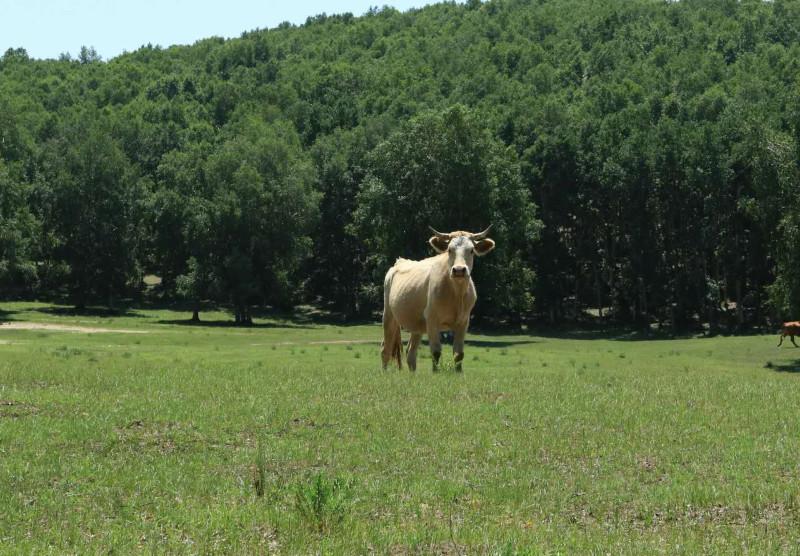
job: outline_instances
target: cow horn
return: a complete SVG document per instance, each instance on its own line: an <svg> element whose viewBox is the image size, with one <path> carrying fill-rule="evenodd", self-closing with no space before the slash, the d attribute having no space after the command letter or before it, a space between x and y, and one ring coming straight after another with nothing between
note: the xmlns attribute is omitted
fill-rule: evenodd
<svg viewBox="0 0 800 556"><path fill-rule="evenodd" d="M485 230L479 233L473 234L471 234L471 239L476 241L485 239L493 224L490 224Z"/></svg>
<svg viewBox="0 0 800 556"><path fill-rule="evenodd" d="M428 226L431 231L438 237L442 239L446 239L449 240L450 238L450 234L448 233L443 233L439 232L430 226Z"/></svg>

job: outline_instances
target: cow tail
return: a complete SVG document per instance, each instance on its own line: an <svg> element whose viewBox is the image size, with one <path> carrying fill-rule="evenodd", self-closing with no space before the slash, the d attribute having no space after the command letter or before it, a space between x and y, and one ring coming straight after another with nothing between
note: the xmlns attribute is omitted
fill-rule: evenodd
<svg viewBox="0 0 800 556"><path fill-rule="evenodd" d="M401 327L397 326L394 341L394 352L393 354L397 361L398 368L402 369L402 341L400 328Z"/></svg>
<svg viewBox="0 0 800 556"><path fill-rule="evenodd" d="M384 359L384 368L391 359L396 359L399 368L402 368L402 345L401 330L399 325L394 318L389 305L390 291L392 279L394 272L394 267L387 272L384 282L384 310L383 317L384 339L382 345L382 352Z"/></svg>

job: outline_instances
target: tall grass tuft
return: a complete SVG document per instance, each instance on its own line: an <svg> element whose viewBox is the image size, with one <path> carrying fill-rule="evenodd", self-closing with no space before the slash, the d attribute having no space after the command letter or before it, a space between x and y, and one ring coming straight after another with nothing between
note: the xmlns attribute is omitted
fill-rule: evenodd
<svg viewBox="0 0 800 556"><path fill-rule="evenodd" d="M350 482L340 478L329 479L323 473L317 473L310 482L299 483L296 488L295 507L302 520L318 533L323 534L329 531L344 520L350 496L351 486Z"/></svg>
<svg viewBox="0 0 800 556"><path fill-rule="evenodd" d="M255 490L256 496L260 498L264 496L267 478L267 473L266 450L262 441L259 439L257 447L256 460L254 468L253 485Z"/></svg>

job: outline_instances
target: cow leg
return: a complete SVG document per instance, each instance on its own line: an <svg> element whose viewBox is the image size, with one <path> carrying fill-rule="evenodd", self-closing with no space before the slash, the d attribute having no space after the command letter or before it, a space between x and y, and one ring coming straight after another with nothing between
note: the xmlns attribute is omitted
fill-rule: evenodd
<svg viewBox="0 0 800 556"><path fill-rule="evenodd" d="M453 349L455 368L457 372L462 372L462 363L464 356L464 345L466 332L466 328L456 329L453 332Z"/></svg>
<svg viewBox="0 0 800 556"><path fill-rule="evenodd" d="M794 335L790 335L790 339L792 343L795 347L800 347L799 345L795 343L795 340Z"/></svg>
<svg viewBox="0 0 800 556"><path fill-rule="evenodd" d="M431 324L429 319L428 321L427 332L433 363L433 371L437 372L442 349L441 345L441 341L438 328Z"/></svg>
<svg viewBox="0 0 800 556"><path fill-rule="evenodd" d="M782 333L779 337L779 341L777 345L777 347L779 347L781 346L785 336Z"/></svg>
<svg viewBox="0 0 800 556"><path fill-rule="evenodd" d="M410 371L416 371L417 354L417 350L421 340L421 334L417 333L412 333L408 343L407 352L407 361Z"/></svg>

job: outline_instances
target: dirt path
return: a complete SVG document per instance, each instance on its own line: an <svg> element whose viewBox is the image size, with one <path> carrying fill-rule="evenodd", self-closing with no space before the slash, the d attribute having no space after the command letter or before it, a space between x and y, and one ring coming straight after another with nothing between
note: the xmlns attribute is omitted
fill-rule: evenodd
<svg viewBox="0 0 800 556"><path fill-rule="evenodd" d="M115 329L92 327L43 323L25 322L15 322L10 322L0 323L0 331L5 330L31 330L54 331L84 333L113 333L136 334L144 334L148 331L124 329Z"/></svg>
<svg viewBox="0 0 800 556"><path fill-rule="evenodd" d="M379 340L328 340L324 341L312 341L308 343L311 345L336 344L370 344L379 343Z"/></svg>
<svg viewBox="0 0 800 556"><path fill-rule="evenodd" d="M323 340L321 341L299 342L293 342L289 341L285 342L255 343L249 345L253 346L285 345L330 345L339 344L343 345L350 344L379 344L380 340Z"/></svg>

